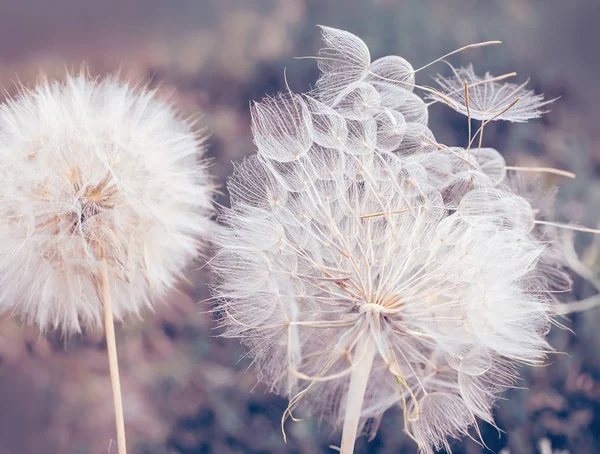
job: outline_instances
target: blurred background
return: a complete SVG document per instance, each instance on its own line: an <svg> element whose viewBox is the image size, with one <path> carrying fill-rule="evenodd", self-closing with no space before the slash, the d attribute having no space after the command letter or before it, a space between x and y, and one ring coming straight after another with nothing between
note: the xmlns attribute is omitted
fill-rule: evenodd
<svg viewBox="0 0 600 454"><path fill-rule="evenodd" d="M6 96L17 92L16 80L31 86L42 72L56 78L85 65L93 76L117 72L123 77L155 87L187 115L193 115L211 134L207 150L220 186L224 183L234 161L254 152L250 134L249 103L284 88L283 68L293 91L307 91L319 75L312 60L293 60L294 56L315 55L321 45L317 23L346 29L364 38L374 58L389 54L400 54L418 67L462 45L499 38L504 44L465 52L450 59L456 66L473 60L476 70L500 74L517 70L519 82L531 77L530 86L552 98L561 96L544 119L525 125L496 124L487 128L485 142L503 152L510 165L535 165L561 168L577 173L577 181L551 176L547 182L560 184L555 219L597 226L600 219L600 58L596 50L600 39L600 9L596 0L444 0L112 0L96 1L74 0L0 0L0 82ZM334 453L328 446L339 442L339 436L327 424L312 420L287 424L288 442L284 444L279 423L287 402L269 393L259 384L239 342L219 338L207 300L209 275L201 259L189 273L192 283L169 296L156 312L117 327L128 441L131 454ZM105 343L97 332L65 339L53 334L42 338L36 329L0 319L0 454L67 454L116 453L112 403ZM501 433L482 423L482 434L491 452L538 453L539 440L547 438L556 449L581 454L600 452L600 309L593 309L562 321L575 332L556 329L549 339L559 354L551 355L548 367L523 369L522 389L512 390L499 403L496 414ZM416 446L402 434L400 413L389 411L374 441L359 440L357 453L415 453ZM436 104L430 110L431 126L439 141L452 145L465 145L467 134L465 119ZM598 240L583 234L576 237L577 252L598 276ZM469 439L453 444L454 453L477 454L488 451ZM574 297L583 298L598 292L591 283L575 277ZM420 84L431 84L430 75L449 70L443 63L420 75ZM226 195L219 195L218 202L227 204Z"/></svg>

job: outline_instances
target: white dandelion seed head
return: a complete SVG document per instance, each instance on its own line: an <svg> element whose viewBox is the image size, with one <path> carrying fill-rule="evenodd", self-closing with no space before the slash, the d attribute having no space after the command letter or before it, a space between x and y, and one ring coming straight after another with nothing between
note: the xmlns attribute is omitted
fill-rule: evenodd
<svg viewBox="0 0 600 454"><path fill-rule="evenodd" d="M252 110L256 154L237 165L228 183L232 206L221 214L224 227L217 235L218 252L213 264L219 280L215 288L227 335L241 338L249 347L261 377L276 392L290 397L290 411L300 405L334 424L342 425L352 373L360 369L369 376L360 414L361 433L374 435L384 410L396 405L403 408L406 431L426 453L448 446L448 438L464 436L477 417L492 423L492 406L499 393L516 382L518 364L540 364L550 348L544 339L551 322L550 301L546 292L545 271L539 266L545 246L533 232L536 214L527 200L515 194L505 183L506 163L498 151L488 148L467 150L438 143L427 125L427 106L413 90L414 76L406 76L412 66L400 57L385 57L372 63L363 41L349 33L325 27L324 35L328 48L317 56L322 75L310 96L283 94L258 104Z"/></svg>
<svg viewBox="0 0 600 454"><path fill-rule="evenodd" d="M8 100L0 110L0 310L17 314L45 329L58 328L70 333L102 325L102 304L99 294L98 267L106 261L115 319L137 313L151 303L151 296L162 293L177 281L184 266L194 258L210 228L211 189L205 165L197 161L203 151L202 140L170 106L156 97L154 92L129 86L114 79L92 80L83 75L68 76L64 83L44 81L32 90L23 89L16 98Z"/></svg>

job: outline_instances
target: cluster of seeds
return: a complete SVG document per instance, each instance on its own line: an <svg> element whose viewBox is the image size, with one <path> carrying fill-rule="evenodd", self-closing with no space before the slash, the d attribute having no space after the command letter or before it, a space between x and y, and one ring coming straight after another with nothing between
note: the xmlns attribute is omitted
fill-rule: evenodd
<svg viewBox="0 0 600 454"><path fill-rule="evenodd" d="M236 166L228 185L232 208L224 210L214 266L219 279L216 291L227 335L242 338L259 368L260 378L291 400L284 421L299 406L343 428L342 452L351 452L357 434L374 434L384 410L399 404L404 412L405 430L426 453L448 446L448 438L465 436L478 417L493 424L491 409L498 393L515 383L518 364L540 364L550 349L544 338L551 324L551 292L555 283L566 282L559 259L551 263L544 259L547 247L537 231L536 209L509 187L506 162L498 151L480 146L484 125L493 120L524 121L542 115L547 101L522 86L503 82L506 77L476 76L471 67L454 70L453 78L439 78L439 91L416 85L414 68L401 56L388 56L372 61L365 43L349 32L323 27L326 48L315 57L322 72L313 92L302 96L287 91L252 106L253 131L257 153ZM439 143L428 126L428 105L439 101L467 115L470 134L472 118L483 122L464 149Z"/></svg>
<svg viewBox="0 0 600 454"><path fill-rule="evenodd" d="M80 75L67 77L64 83L45 81L32 90L23 89L19 96L4 103L0 110L0 311L16 313L44 330L58 329L68 333L102 326L101 268L106 263L115 318L121 319L151 305L151 297L162 294L177 282L183 269L196 255L209 230L211 206L210 180L204 165L196 163L203 150L201 140L185 121L179 118L171 106L158 99L152 91L134 88L111 78L96 81Z"/></svg>

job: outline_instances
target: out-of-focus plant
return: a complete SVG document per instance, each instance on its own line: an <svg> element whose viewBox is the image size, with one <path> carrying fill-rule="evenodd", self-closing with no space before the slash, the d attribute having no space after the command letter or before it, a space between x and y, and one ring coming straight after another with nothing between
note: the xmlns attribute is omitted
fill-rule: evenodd
<svg viewBox="0 0 600 454"><path fill-rule="evenodd" d="M203 151L202 137L166 103L156 98L154 92L141 88L132 88L114 79L94 80L81 75L67 77L64 83L43 81L33 90L23 89L0 108L0 310L16 314L44 330L57 329L66 334L105 327L116 413L119 453L125 453L126 447L114 327L114 322L152 305L152 297L162 295L179 280L182 270L196 255L210 228L211 186L205 165L198 161Z"/></svg>

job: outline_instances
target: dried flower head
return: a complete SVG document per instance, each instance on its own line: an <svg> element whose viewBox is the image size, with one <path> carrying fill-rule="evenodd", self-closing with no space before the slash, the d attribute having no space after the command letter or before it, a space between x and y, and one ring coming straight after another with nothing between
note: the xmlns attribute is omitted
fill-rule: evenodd
<svg viewBox="0 0 600 454"><path fill-rule="evenodd" d="M33 90L24 90L14 99L8 100L0 109L0 302L0 309L18 314L44 329L57 328L69 332L103 325L98 273L101 263L107 264L115 318L119 319L150 304L150 296L164 291L178 280L183 267L196 255L202 238L208 233L211 191L205 166L196 162L202 151L202 141L169 105L157 99L154 92L130 87L114 79L94 80L80 76L67 76L65 83L44 81Z"/></svg>
<svg viewBox="0 0 600 454"><path fill-rule="evenodd" d="M218 253L213 263L219 278L215 291L228 336L239 337L250 347L262 380L291 400L284 419L299 405L333 423L343 425L342 453L351 453L357 433L374 435L385 410L398 404L403 410L405 429L425 453L448 446L448 438L465 436L478 417L493 424L492 406L499 393L516 382L518 364L541 364L550 348L544 339L552 321L548 274L562 275L562 263L544 264L545 243L533 231L539 221L529 202L512 191L505 181L509 169L499 152L491 148L451 147L438 143L428 126L428 106L413 89L425 90L448 103L451 95L415 85L416 71L403 57L391 56L371 62L364 42L348 32L323 28L328 48L316 57L323 73L311 95L280 94L257 104L252 108L253 132L258 152L237 166L228 184L232 205L222 213L224 228L218 235ZM507 96L504 101L481 99L481 106L492 105L503 111L515 103ZM539 112L541 98L532 98L528 112ZM495 93L506 93L494 80Z"/></svg>

